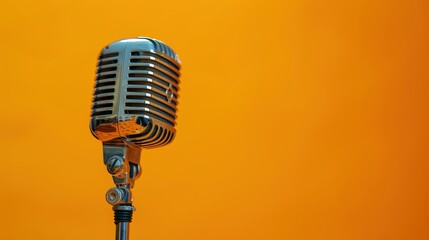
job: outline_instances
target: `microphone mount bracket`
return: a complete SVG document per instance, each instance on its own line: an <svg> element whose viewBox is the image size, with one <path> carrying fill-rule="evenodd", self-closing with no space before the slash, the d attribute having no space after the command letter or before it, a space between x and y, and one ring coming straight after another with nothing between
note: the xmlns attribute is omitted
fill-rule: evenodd
<svg viewBox="0 0 429 240"><path fill-rule="evenodd" d="M141 149L132 147L122 142L118 143L113 142L103 142L104 162L106 166L108 172L112 175L115 185L119 188L124 188L133 189L135 180L139 178L141 173L140 161L140 157Z"/></svg>
<svg viewBox="0 0 429 240"><path fill-rule="evenodd" d="M135 148L125 143L119 139L114 140L109 142L103 142L104 162L109 173L111 174L116 187L109 189L106 194L106 201L113 206L114 216L114 221L116 225L116 240L129 240L129 225L132 220L132 214L135 209L132 205L133 199L131 190L134 186L135 180L141 176L140 158L141 148Z"/></svg>

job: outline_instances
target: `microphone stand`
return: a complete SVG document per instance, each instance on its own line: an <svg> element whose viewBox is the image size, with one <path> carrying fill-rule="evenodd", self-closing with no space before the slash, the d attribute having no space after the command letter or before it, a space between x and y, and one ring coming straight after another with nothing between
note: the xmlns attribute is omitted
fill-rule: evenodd
<svg viewBox="0 0 429 240"><path fill-rule="evenodd" d="M135 209L133 206L122 205L118 205L113 207L113 209L115 213L115 218L116 230L115 239L118 240L128 240L129 238L129 234L130 224L132 216L132 214Z"/></svg>
<svg viewBox="0 0 429 240"><path fill-rule="evenodd" d="M107 170L112 176L116 187L109 189L106 194L106 201L113 206L112 208L114 212L114 221L116 225L116 240L129 240L129 234L130 224L132 220L132 214L135 209L132 205L133 199L131 189L133 188L135 180L141 175L141 169L139 163L141 149L131 147L120 141L115 140L111 142L103 142L104 162L107 168Z"/></svg>

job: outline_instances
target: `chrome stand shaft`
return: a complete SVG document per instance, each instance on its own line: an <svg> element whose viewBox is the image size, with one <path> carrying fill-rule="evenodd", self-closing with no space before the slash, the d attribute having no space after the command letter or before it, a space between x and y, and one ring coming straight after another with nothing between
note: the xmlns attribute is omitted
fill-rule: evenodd
<svg viewBox="0 0 429 240"><path fill-rule="evenodd" d="M114 213L114 218L116 226L116 240L128 240L129 238L129 230L132 219L133 212L135 209L133 206L129 205L117 205L113 207Z"/></svg>
<svg viewBox="0 0 429 240"><path fill-rule="evenodd" d="M130 223L128 222L118 222L120 223L116 223L116 236L115 240L129 240L129 231Z"/></svg>

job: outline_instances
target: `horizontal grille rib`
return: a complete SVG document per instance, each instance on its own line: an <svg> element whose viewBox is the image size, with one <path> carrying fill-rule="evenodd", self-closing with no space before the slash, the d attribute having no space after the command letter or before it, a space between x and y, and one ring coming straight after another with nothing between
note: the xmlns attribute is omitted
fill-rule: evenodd
<svg viewBox="0 0 429 240"><path fill-rule="evenodd" d="M159 84L155 81L155 83L152 79L148 78L141 78L143 79L138 79L128 80L128 84L131 86L135 85L139 86L140 85L146 85L151 87L157 89L162 92L166 92L167 90L167 88L166 87Z"/></svg>
<svg viewBox="0 0 429 240"><path fill-rule="evenodd" d="M155 104L159 106L166 111L169 111L171 115L172 114L175 114L176 110L176 109L172 107L154 99L149 97L139 96L139 98L138 99L128 98L130 99L126 102L129 103L147 103L149 104L153 102Z"/></svg>

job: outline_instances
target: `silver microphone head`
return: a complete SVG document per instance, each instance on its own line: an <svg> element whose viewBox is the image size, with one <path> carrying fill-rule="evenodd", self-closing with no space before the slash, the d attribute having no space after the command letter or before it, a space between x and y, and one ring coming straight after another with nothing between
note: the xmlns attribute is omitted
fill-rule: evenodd
<svg viewBox="0 0 429 240"><path fill-rule="evenodd" d="M133 199L131 191L135 181L140 175L140 154L142 148L153 148L163 146L171 142L175 136L175 131L178 91L179 91L180 61L177 54L169 47L160 41L150 38L138 37L114 42L103 48L99 57L95 85L91 115L90 126L91 131L95 137L103 142L103 158L108 171L112 176L116 187L108 190L106 194L106 201L112 205L115 212L116 235L118 239L123 240L128 239L129 223L131 222L133 209L132 203Z"/></svg>
<svg viewBox="0 0 429 240"><path fill-rule="evenodd" d="M90 125L93 135L104 143L123 143L133 148L153 148L163 146L171 142L175 136L176 113L178 101L180 60L177 54L169 47L161 41L145 37L139 37L116 41L103 48L99 57L96 78Z"/></svg>

